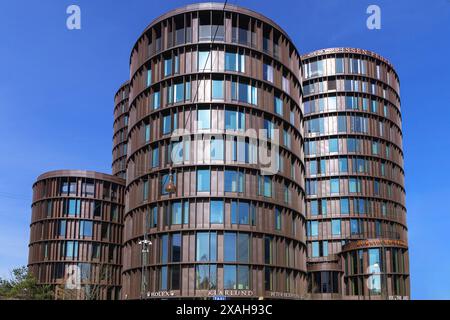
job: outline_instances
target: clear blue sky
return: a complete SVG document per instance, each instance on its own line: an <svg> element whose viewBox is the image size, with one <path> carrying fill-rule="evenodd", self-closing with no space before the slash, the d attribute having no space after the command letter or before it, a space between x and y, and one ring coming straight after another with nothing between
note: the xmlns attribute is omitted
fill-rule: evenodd
<svg viewBox="0 0 450 320"><path fill-rule="evenodd" d="M86 169L110 172L112 133L113 96L116 90L128 77L128 62L130 50L136 39L152 19L171 9L191 2L188 1L120 0L42 0L38 1L2 0L0 6L0 270L0 276L8 276L11 269L27 263L28 250L31 192L32 183L41 172L57 169ZM230 0L229 3L247 7L270 17L286 30L302 53L326 47L344 46L357 47L373 50L386 57L395 65L401 80L407 201L409 233L412 297L418 299L450 299L450 253L448 236L450 232L450 206L446 206L450 197L450 171L445 169L449 162L450 139L447 131L450 125L450 0L415 1L343 0L282 0L272 1L250 0ZM82 12L82 30L69 32L66 27L66 8L71 4L80 5ZM366 28L366 8L371 4L380 5L382 15L382 29L371 31Z"/></svg>

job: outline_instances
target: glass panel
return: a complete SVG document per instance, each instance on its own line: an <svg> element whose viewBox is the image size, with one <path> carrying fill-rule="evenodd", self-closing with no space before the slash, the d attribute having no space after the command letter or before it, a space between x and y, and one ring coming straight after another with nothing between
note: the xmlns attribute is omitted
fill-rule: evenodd
<svg viewBox="0 0 450 320"><path fill-rule="evenodd" d="M250 240L249 234L245 233L239 233L238 236L238 261L242 263L248 263L249 261L249 243L250 245L249 238Z"/></svg>
<svg viewBox="0 0 450 320"><path fill-rule="evenodd" d="M210 156L211 160L224 160L224 144L223 139L217 139L213 137L212 137L210 141Z"/></svg>
<svg viewBox="0 0 450 320"><path fill-rule="evenodd" d="M319 242L315 241L313 241L312 244L312 257L319 257Z"/></svg>
<svg viewBox="0 0 450 320"><path fill-rule="evenodd" d="M340 235L341 233L341 220L339 219L335 219L331 221L332 223L332 235Z"/></svg>
<svg viewBox="0 0 450 320"><path fill-rule="evenodd" d="M88 237L92 237L93 227L93 222L91 221L87 221L81 221L80 224L80 236Z"/></svg>
<svg viewBox="0 0 450 320"><path fill-rule="evenodd" d="M171 223L174 224L181 224L182 218L182 203L180 202L174 202L172 205L172 212Z"/></svg>
<svg viewBox="0 0 450 320"><path fill-rule="evenodd" d="M275 229L277 230L281 230L281 213L279 209L277 207L275 210Z"/></svg>
<svg viewBox="0 0 450 320"><path fill-rule="evenodd" d="M224 289L236 289L236 266L232 265L224 265Z"/></svg>
<svg viewBox="0 0 450 320"><path fill-rule="evenodd" d="M281 99L277 97L275 97L275 103L274 101L275 107L275 112L280 115L283 116L283 103Z"/></svg>
<svg viewBox="0 0 450 320"><path fill-rule="evenodd" d="M330 189L332 194L338 194L339 192L339 179L331 179L330 182Z"/></svg>
<svg viewBox="0 0 450 320"><path fill-rule="evenodd" d="M152 167L154 168L159 166L159 149L157 147L152 150Z"/></svg>
<svg viewBox="0 0 450 320"><path fill-rule="evenodd" d="M227 52L225 52L225 71L238 71L237 56L238 56L237 53Z"/></svg>
<svg viewBox="0 0 450 320"><path fill-rule="evenodd" d="M75 216L80 214L80 200L70 199L68 201L68 209L67 214L70 216Z"/></svg>
<svg viewBox="0 0 450 320"><path fill-rule="evenodd" d="M60 220L58 226L58 235L61 236L65 236L66 234L66 220Z"/></svg>
<svg viewBox="0 0 450 320"><path fill-rule="evenodd" d="M339 152L339 148L338 139L329 139L329 152L331 153L335 152Z"/></svg>
<svg viewBox="0 0 450 320"><path fill-rule="evenodd" d="M167 270L167 266L162 266L160 272L160 290L167 290L168 288L168 281Z"/></svg>
<svg viewBox="0 0 450 320"><path fill-rule="evenodd" d="M224 205L223 201L214 200L210 202L210 223L223 224L224 209Z"/></svg>
<svg viewBox="0 0 450 320"><path fill-rule="evenodd" d="M168 76L172 74L172 59L170 58L164 60L164 76Z"/></svg>
<svg viewBox="0 0 450 320"><path fill-rule="evenodd" d="M183 83L179 83L174 85L174 103L181 102L184 100L184 85Z"/></svg>
<svg viewBox="0 0 450 320"><path fill-rule="evenodd" d="M209 233L207 232L199 232L197 233L196 254L196 261L209 261Z"/></svg>
<svg viewBox="0 0 450 320"><path fill-rule="evenodd" d="M171 262L180 262L181 260L181 235L180 233L176 233L172 235L171 250L172 257Z"/></svg>
<svg viewBox="0 0 450 320"><path fill-rule="evenodd" d="M171 116L169 115L163 117L163 134L167 134L171 133L172 129L171 128Z"/></svg>
<svg viewBox="0 0 450 320"><path fill-rule="evenodd" d="M267 64L264 64L263 67L263 79L270 82L273 82L273 67Z"/></svg>
<svg viewBox="0 0 450 320"><path fill-rule="evenodd" d="M340 199L340 212L342 215L347 214L349 214L349 200L347 199Z"/></svg>
<svg viewBox="0 0 450 320"><path fill-rule="evenodd" d="M319 215L318 214L318 202L317 200L313 200L310 202L311 214L313 216Z"/></svg>
<svg viewBox="0 0 450 320"><path fill-rule="evenodd" d="M168 261L168 235L166 234L162 236L160 241L161 245L160 249L161 259L161 263L167 263Z"/></svg>
<svg viewBox="0 0 450 320"><path fill-rule="evenodd" d="M210 121L210 109L201 109L199 110L198 111L198 128L199 130L206 129L210 129L211 124Z"/></svg>
<svg viewBox="0 0 450 320"><path fill-rule="evenodd" d="M248 290L249 288L249 278L250 280L249 271L249 267L247 266L238 266L238 280L237 289L240 290Z"/></svg>
<svg viewBox="0 0 450 320"><path fill-rule="evenodd" d="M223 100L224 98L224 88L223 81L221 80L212 80L212 98L214 99L218 99Z"/></svg>
<svg viewBox="0 0 450 320"><path fill-rule="evenodd" d="M196 268L196 289L207 290L216 288L216 277L217 279L216 265L197 265Z"/></svg>
<svg viewBox="0 0 450 320"><path fill-rule="evenodd" d="M236 260L236 233L226 232L224 234L224 261L231 262L237 261Z"/></svg>
<svg viewBox="0 0 450 320"><path fill-rule="evenodd" d="M238 170L226 170L225 173L225 192L243 192L244 176L245 175L241 172L236 171Z"/></svg>
<svg viewBox="0 0 450 320"><path fill-rule="evenodd" d="M210 52L208 51L199 51L198 54L198 71L210 71L211 69L211 61Z"/></svg>
<svg viewBox="0 0 450 320"><path fill-rule="evenodd" d="M197 171L197 191L200 192L206 192L210 191L210 170L208 169L202 169Z"/></svg>
<svg viewBox="0 0 450 320"><path fill-rule="evenodd" d="M249 204L246 202L239 202L239 224L249 224Z"/></svg>

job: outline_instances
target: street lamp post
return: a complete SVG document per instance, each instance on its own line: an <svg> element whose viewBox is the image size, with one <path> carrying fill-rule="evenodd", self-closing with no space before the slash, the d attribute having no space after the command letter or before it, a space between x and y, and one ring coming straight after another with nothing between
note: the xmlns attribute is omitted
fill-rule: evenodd
<svg viewBox="0 0 450 320"><path fill-rule="evenodd" d="M141 299L145 298L147 294L147 264L148 256L150 245L152 245L152 242L147 239L147 234L144 234L144 239L138 242L142 247L141 252L141 263L142 267L141 274Z"/></svg>

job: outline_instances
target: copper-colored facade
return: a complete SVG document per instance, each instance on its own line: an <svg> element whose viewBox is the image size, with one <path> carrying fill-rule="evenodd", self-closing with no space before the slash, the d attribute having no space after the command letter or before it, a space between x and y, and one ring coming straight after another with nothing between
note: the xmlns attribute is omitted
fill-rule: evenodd
<svg viewBox="0 0 450 320"><path fill-rule="evenodd" d="M55 171L40 176L33 187L33 198L29 266L41 283L54 284L58 289L67 282L66 267L77 266L90 271L90 278L74 298L85 299L91 287L99 288L95 298L111 299L228 298L333 299L408 299L410 295L399 82L397 73L386 59L370 51L347 48L323 49L301 56L286 33L273 21L251 10L218 3L200 3L173 10L155 19L143 32L132 49L130 60L130 80L121 85L114 98L113 153L112 176L87 171ZM265 145L275 154L276 172L267 175L267 164L262 164L259 148ZM77 242L77 257L66 257L67 241ZM92 236L82 236L80 225L92 222ZM69 200L81 209L75 216L67 216ZM99 275L106 267L109 279L100 280ZM95 259L92 254L94 245L100 248ZM65 225L64 234L59 235L62 220ZM150 247L143 246L141 241L151 241ZM262 139L258 136L259 130L264 130Z"/></svg>
<svg viewBox="0 0 450 320"><path fill-rule="evenodd" d="M128 106L129 86L129 82L127 81L119 88L114 97L114 113L113 136L113 148L112 155L113 159L112 166L112 174L121 178L126 178L126 167L127 145L128 123Z"/></svg>
<svg viewBox="0 0 450 320"><path fill-rule="evenodd" d="M204 3L192 5L171 11L155 20L144 32L134 46L130 60L130 82L126 202L126 212L124 222L123 299L137 299L143 293L145 298L210 298L217 296L256 298L262 297L303 298L306 292L306 259L304 177L300 73L301 65L299 53L285 33L272 21L252 11L229 5ZM273 175L262 176L259 164L249 161L253 154L245 129L279 130L280 136L269 145L280 144L280 171ZM216 131L215 148L207 147L200 153L193 143L179 142L180 138L199 136L202 141L209 141L209 134ZM147 237L152 243L147 261L142 261L140 241ZM172 194L165 191L170 178L177 189ZM239 142L224 143L230 137ZM175 149L175 159L170 156ZM184 129L190 132L175 132Z"/></svg>
<svg viewBox="0 0 450 320"><path fill-rule="evenodd" d="M121 266L122 258L121 249L122 243L124 200L124 180L114 176L88 171L62 170L49 172L39 176L33 187L33 194L32 213L29 250L29 268L37 278L39 283L52 285L55 290L55 299L119 299L121 284Z"/></svg>
<svg viewBox="0 0 450 320"><path fill-rule="evenodd" d="M315 51L302 57L304 70L303 93L303 104L305 116L305 160L306 170L309 291L313 299L325 298L352 299L408 299L410 294L403 162L399 80L396 72L388 61L376 54L365 50L346 48L335 48Z"/></svg>

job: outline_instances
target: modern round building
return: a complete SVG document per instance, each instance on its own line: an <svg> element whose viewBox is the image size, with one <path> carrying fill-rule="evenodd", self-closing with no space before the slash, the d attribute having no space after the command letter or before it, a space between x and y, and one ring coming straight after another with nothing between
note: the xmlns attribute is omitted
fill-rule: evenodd
<svg viewBox="0 0 450 320"><path fill-rule="evenodd" d="M126 200L124 223L123 274L122 299L151 298L212 298L217 296L255 298L303 298L307 292L306 269L305 206L303 148L303 115L301 109L301 62L299 53L285 32L271 20L253 11L230 5L204 3L191 5L168 12L152 22L138 39L131 53ZM272 155L267 162L262 151ZM151 241L149 248L143 241Z"/></svg>
<svg viewBox="0 0 450 320"><path fill-rule="evenodd" d="M36 276L38 283L52 285L55 290L55 299L120 299L122 243L124 200L124 180L114 176L88 171L61 170L41 174L33 186L33 193L32 214L29 250L29 269Z"/></svg>
<svg viewBox="0 0 450 320"><path fill-rule="evenodd" d="M303 89L303 104L305 116L305 151L309 290L313 298L356 298L373 299L408 298L410 293L403 160L399 78L392 65L385 59L370 51L347 48L333 48L316 51L302 56L304 74Z"/></svg>
<svg viewBox="0 0 450 320"><path fill-rule="evenodd" d="M127 81L119 88L114 97L114 113L113 136L113 148L112 155L113 159L112 166L112 174L121 178L125 178L126 172L127 145L128 123L128 108L129 86L129 81Z"/></svg>

